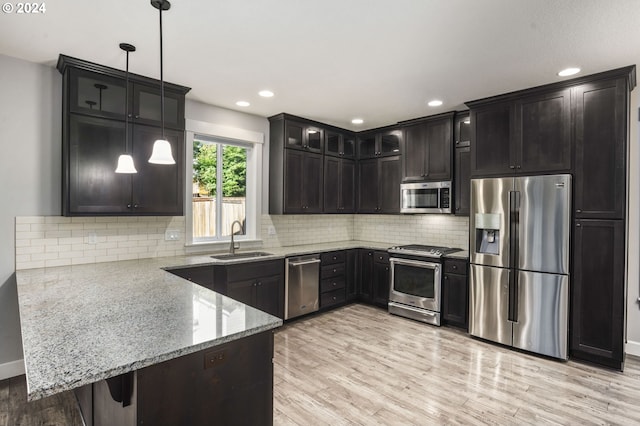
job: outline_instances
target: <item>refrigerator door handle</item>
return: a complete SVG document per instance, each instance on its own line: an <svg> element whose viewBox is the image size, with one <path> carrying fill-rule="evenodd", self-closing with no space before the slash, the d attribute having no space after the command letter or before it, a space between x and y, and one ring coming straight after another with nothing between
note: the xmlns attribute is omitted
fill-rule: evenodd
<svg viewBox="0 0 640 426"><path fill-rule="evenodd" d="M508 320L514 322L518 322L518 307L519 290L518 271L510 269L508 274L509 280L509 287L508 316Z"/></svg>
<svg viewBox="0 0 640 426"><path fill-rule="evenodd" d="M516 268L518 263L519 229L518 230L519 222L519 213L520 191L509 191L509 220L508 224L509 232L509 268Z"/></svg>

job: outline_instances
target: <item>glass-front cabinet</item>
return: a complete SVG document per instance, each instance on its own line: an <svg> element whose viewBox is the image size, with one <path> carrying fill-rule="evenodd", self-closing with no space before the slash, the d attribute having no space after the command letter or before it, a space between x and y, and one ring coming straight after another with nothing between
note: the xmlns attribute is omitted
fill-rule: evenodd
<svg viewBox="0 0 640 426"><path fill-rule="evenodd" d="M401 150L402 130L386 130L386 131L361 134L357 139L358 155L359 158L371 158L385 156L399 155Z"/></svg>
<svg viewBox="0 0 640 426"><path fill-rule="evenodd" d="M325 130L325 154L331 156L349 158L355 158L355 136L352 134L348 134L330 130Z"/></svg>
<svg viewBox="0 0 640 426"><path fill-rule="evenodd" d="M304 150L312 152L322 153L323 149L323 129L319 127L309 125L289 120L287 120L285 126L285 147L288 148Z"/></svg>

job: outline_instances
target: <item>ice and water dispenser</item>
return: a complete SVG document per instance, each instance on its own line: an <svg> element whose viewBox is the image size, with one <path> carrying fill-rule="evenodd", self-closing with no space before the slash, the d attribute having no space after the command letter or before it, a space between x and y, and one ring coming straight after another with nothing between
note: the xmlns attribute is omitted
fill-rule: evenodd
<svg viewBox="0 0 640 426"><path fill-rule="evenodd" d="M476 253L499 255L500 240L501 236L500 231L501 215L493 213L475 213L475 239L476 245L475 249Z"/></svg>

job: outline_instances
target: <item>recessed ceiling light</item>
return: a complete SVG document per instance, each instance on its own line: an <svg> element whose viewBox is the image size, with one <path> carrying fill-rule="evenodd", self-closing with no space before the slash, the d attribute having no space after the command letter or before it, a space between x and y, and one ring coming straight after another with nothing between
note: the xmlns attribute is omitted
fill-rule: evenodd
<svg viewBox="0 0 640 426"><path fill-rule="evenodd" d="M444 103L440 100L431 100L433 101L429 101L428 104L431 107L435 107L440 106Z"/></svg>
<svg viewBox="0 0 640 426"><path fill-rule="evenodd" d="M250 103L246 101L238 101L237 100L236 105L242 107L246 107L250 106Z"/></svg>
<svg viewBox="0 0 640 426"><path fill-rule="evenodd" d="M363 124L364 122L364 120L360 118L355 118L351 120L352 124Z"/></svg>
<svg viewBox="0 0 640 426"><path fill-rule="evenodd" d="M567 68L561 71L556 75L564 77L565 76L570 76L578 73L582 70L579 68Z"/></svg>
<svg viewBox="0 0 640 426"><path fill-rule="evenodd" d="M268 90L261 90L258 94L262 97L273 97L274 95L274 93L272 91Z"/></svg>

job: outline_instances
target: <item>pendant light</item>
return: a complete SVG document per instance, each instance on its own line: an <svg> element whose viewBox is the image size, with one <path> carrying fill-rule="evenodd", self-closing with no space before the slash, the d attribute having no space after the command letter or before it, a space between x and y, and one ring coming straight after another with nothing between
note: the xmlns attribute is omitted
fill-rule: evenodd
<svg viewBox="0 0 640 426"><path fill-rule="evenodd" d="M164 121L165 117L164 110L164 91L163 68L163 59L162 16L162 10L170 10L170 2L166 0L151 0L151 5L155 8L159 10L160 34L160 69L161 91L161 112L162 134L162 139L159 139L154 142L152 154L148 161L154 164L165 164L169 165L176 163L172 155L170 143L166 140L165 135Z"/></svg>
<svg viewBox="0 0 640 426"><path fill-rule="evenodd" d="M135 46L126 43L122 43L118 46L126 52L126 71L125 94L125 150L126 154L119 155L117 167L114 173L126 173L130 174L137 173L134 164L132 156L127 153L130 153L128 124L129 122L128 106L129 70L129 53L136 50Z"/></svg>

